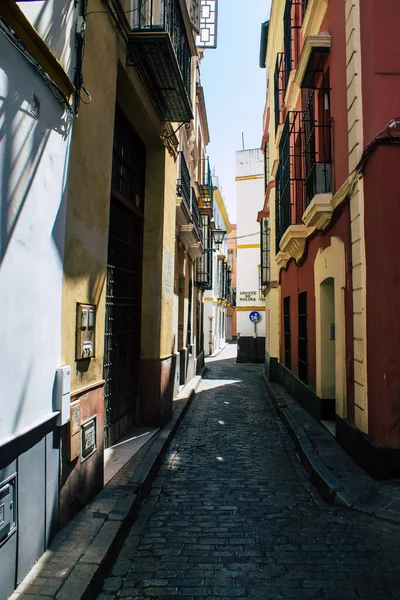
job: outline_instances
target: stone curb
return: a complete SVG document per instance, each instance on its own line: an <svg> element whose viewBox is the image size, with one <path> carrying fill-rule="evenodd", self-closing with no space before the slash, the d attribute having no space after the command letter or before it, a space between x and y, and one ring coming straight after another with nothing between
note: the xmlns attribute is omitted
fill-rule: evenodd
<svg viewBox="0 0 400 600"><path fill-rule="evenodd" d="M315 451L310 440L301 423L289 409L283 397L278 394L276 394L265 375L263 374L264 383L278 413L288 430L294 442L299 455L300 461L309 479L315 486L323 498L327 501L332 502L336 493L340 488L340 484L336 478L329 470Z"/></svg>
<svg viewBox="0 0 400 600"><path fill-rule="evenodd" d="M384 509L376 510L367 506L362 506L351 500L351 495L347 489L338 480L316 451L310 438L300 422L290 409L283 395L275 392L264 373L263 378L265 386L278 415L284 423L295 444L303 469L324 500L383 520L387 520L399 524L400 522L400 516L392 513Z"/></svg>
<svg viewBox="0 0 400 600"><path fill-rule="evenodd" d="M196 376L185 386L174 400L172 420L152 438L135 456L122 467L87 507L82 511L63 529L57 534L50 547L34 566L14 593L10 596L8 600L23 600L27 598L41 600L52 598L58 600L93 600L101 590L102 583L115 557L123 545L124 540L139 512L143 501L147 496L173 438L195 395L208 368L204 366L200 375ZM61 557L57 553L63 544L65 536L72 538L81 536L81 541L73 546L71 541L71 550ZM44 575L51 569L59 569L57 575ZM83 536L78 532L84 530ZM61 563L54 567L55 562ZM139 459L141 452L143 457Z"/></svg>
<svg viewBox="0 0 400 600"><path fill-rule="evenodd" d="M121 548L126 535L139 512L143 501L149 494L151 487L172 440L195 395L207 368L204 367L200 376L195 376L187 386L188 390L183 389L177 397L183 406L179 406L170 422L157 434L135 472L134 483L136 488L135 493L131 494L127 501L118 524L112 521L111 515L98 532L85 552L67 578L62 588L55 596L56 600L93 600L101 590L101 586L108 569L112 564L114 558Z"/></svg>

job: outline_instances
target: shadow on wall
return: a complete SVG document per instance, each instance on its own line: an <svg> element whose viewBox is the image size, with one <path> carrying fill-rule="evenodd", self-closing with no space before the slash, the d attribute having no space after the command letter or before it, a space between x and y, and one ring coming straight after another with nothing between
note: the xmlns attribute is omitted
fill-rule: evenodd
<svg viewBox="0 0 400 600"><path fill-rule="evenodd" d="M67 72L71 75L70 70L73 58L74 49L71 42L72 36L67 40L67 35L71 30L70 24L74 16L76 0L54 0L51 2L35 3L33 7L28 5L29 11L26 10L26 3L17 1L20 7L28 16L29 20L42 37L45 42L64 67ZM33 9L35 14L30 17ZM37 3L41 8L36 7Z"/></svg>
<svg viewBox="0 0 400 600"><path fill-rule="evenodd" d="M32 101L31 90L42 88L43 84L39 86L37 82L37 78L32 68L32 82L21 76L15 76L18 71L10 60L6 67L2 67L6 77L8 89L6 95L0 95L0 142L2 149L2 161L0 165L1 188L0 223L0 266L4 258L33 184L52 131L56 132L66 140L69 133L70 124L62 106L54 110L54 103L49 109L46 105L45 119L37 118L28 110ZM63 246L63 233L57 231L57 246L62 253ZM66 180L67 164L64 164L64 180Z"/></svg>

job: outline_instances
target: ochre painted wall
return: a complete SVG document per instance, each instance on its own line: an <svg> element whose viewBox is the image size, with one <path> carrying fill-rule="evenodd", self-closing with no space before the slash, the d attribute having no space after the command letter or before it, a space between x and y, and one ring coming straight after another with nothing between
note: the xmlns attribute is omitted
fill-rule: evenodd
<svg viewBox="0 0 400 600"><path fill-rule="evenodd" d="M117 42L116 33L107 17L94 22L88 17L85 58L84 63L85 85L92 95L92 102L88 105L81 103L79 117L74 121L68 186L67 225L65 248L63 293L62 340L62 363L72 365L71 391L101 380L103 370L105 290L112 155L112 148L117 69ZM91 303L97 305L95 358L88 361L75 362L76 302ZM102 2L95 2L93 8L103 8Z"/></svg>

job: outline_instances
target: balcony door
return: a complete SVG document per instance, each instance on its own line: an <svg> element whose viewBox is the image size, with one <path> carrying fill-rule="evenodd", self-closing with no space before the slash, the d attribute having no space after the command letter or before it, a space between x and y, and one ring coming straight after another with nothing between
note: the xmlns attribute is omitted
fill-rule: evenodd
<svg viewBox="0 0 400 600"><path fill-rule="evenodd" d="M117 108L115 121L108 249L107 272L104 367L105 393L105 446L110 447L123 437L135 423L138 406L140 362L141 310L142 261L143 247L143 219L146 157L145 146L121 109Z"/></svg>

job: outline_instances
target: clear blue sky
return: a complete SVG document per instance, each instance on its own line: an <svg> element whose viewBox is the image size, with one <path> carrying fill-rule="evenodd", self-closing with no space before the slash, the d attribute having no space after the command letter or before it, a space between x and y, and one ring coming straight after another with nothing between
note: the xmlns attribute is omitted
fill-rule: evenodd
<svg viewBox="0 0 400 600"><path fill-rule="evenodd" d="M206 51L201 66L201 79L204 90L211 141L208 147L211 167L216 169L231 222L236 223L235 173L236 151L242 149L242 131L244 135L245 149L260 147L262 135L262 117L265 103L266 83L266 70L259 67L259 56L261 23L270 17L270 0L219 0L218 11L218 36L217 49Z"/></svg>

